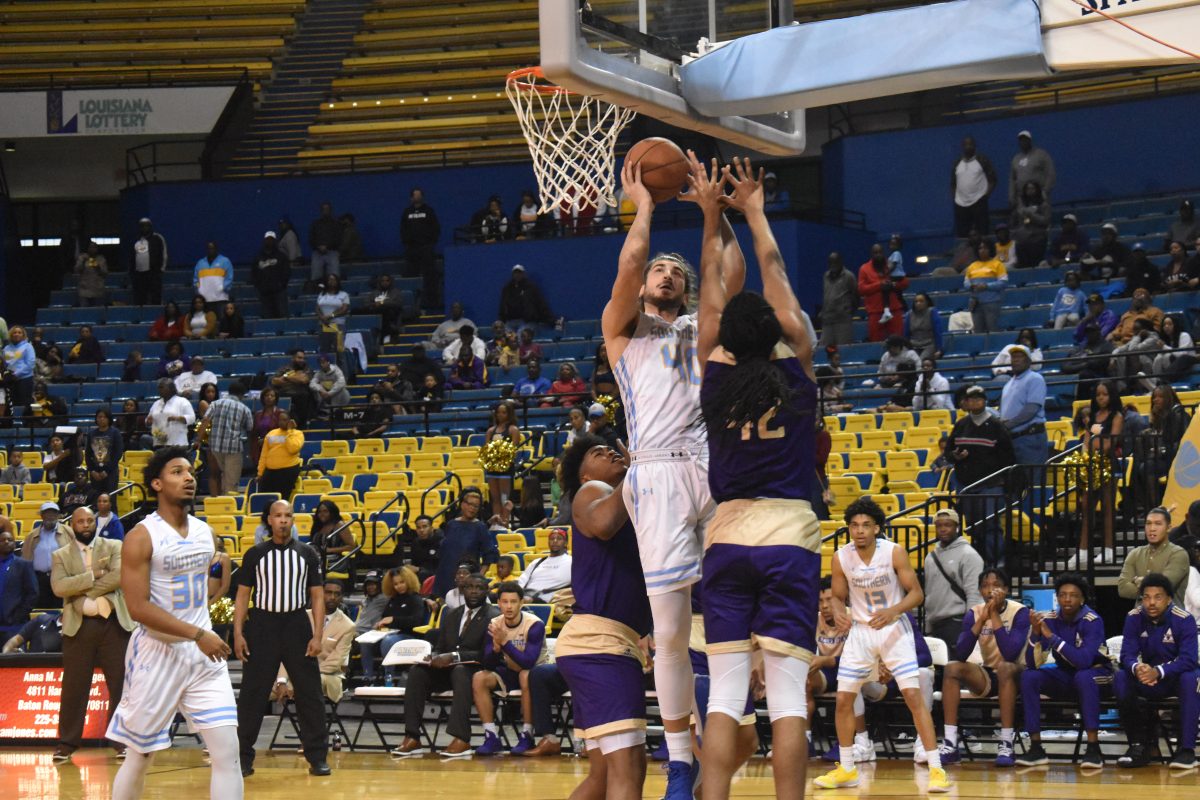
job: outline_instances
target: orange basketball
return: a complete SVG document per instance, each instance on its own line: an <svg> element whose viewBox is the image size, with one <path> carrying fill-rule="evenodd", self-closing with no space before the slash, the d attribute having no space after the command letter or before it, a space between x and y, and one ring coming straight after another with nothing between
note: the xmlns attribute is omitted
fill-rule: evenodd
<svg viewBox="0 0 1200 800"><path fill-rule="evenodd" d="M643 185L647 188L656 204L668 201L687 189L688 161L683 151L672 141L659 137L651 137L640 141L633 145L626 155L626 162L633 167L640 165Z"/></svg>

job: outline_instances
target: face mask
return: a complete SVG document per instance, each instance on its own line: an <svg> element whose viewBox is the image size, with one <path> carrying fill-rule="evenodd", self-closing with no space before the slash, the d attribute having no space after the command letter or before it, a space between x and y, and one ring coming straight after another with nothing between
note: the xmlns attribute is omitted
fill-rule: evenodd
<svg viewBox="0 0 1200 800"><path fill-rule="evenodd" d="M987 419L989 415L986 410L977 414L975 413L970 414L970 417L973 423L980 425L984 423Z"/></svg>

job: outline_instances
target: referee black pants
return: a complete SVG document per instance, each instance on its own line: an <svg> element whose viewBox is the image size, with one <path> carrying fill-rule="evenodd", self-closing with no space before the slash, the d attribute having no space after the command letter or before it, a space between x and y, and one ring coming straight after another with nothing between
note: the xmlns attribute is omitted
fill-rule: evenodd
<svg viewBox="0 0 1200 800"><path fill-rule="evenodd" d="M293 687L300 737L306 759L311 763L326 760L328 747L324 704L317 658L304 655L313 634L310 618L303 609L286 613L273 613L251 609L244 632L250 655L242 666L242 681L238 699L238 728L242 769L254 765L255 746L261 727L265 710L281 664L286 670Z"/></svg>

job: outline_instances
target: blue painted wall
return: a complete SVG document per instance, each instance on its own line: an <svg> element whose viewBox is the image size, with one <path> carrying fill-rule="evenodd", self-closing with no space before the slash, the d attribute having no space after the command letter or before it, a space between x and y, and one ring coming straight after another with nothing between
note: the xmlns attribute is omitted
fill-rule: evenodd
<svg viewBox="0 0 1200 800"><path fill-rule="evenodd" d="M9 276L8 254L11 247L14 251L19 243L15 240L16 232L8 229L8 220L10 219L8 198L0 195L0 316L8 316L7 302L9 293L7 283ZM11 241L9 237L13 237Z"/></svg>
<svg viewBox="0 0 1200 800"><path fill-rule="evenodd" d="M1200 187L1200 163L1195 156L1200 119L1200 95L1192 94L1125 103L911 130L845 137L823 148L823 183L826 205L866 212L868 226L880 232L916 233L949 230L952 225L952 199L949 192L950 168L959 155L962 137L973 134L980 151L992 159L1000 180L990 202L993 209L1007 206L1009 163L1016 151L1016 132L1030 129L1036 144L1050 152L1058 175L1053 202L1126 196Z"/></svg>
<svg viewBox="0 0 1200 800"><path fill-rule="evenodd" d="M442 243L450 243L454 227L468 224L473 213L485 205L492 193L501 195L510 214L519 204L521 191L536 185L528 164L340 175L227 181L162 183L138 186L121 193L121 230L126 239L137 231L137 219L148 215L168 241L171 264L191 265L203 255L206 240L216 238L223 253L236 262L248 261L260 248L264 231L275 229L280 216L289 216L307 251L307 228L325 199L333 203L335 214L353 213L368 256L393 255L400 253L399 220L413 187L423 188L427 201L436 211L442 224Z"/></svg>
<svg viewBox="0 0 1200 800"><path fill-rule="evenodd" d="M521 263L544 292L555 314L574 319L598 318L609 297L624 236L613 235L574 239L558 239L546 241L518 241L482 246L454 245L445 249L446 291L447 301L462 300L467 314L477 325L488 327L496 317L500 289L510 278L512 265ZM812 314L821 292L821 277L829 251L865 253L874 240L873 233L789 220L771 223L792 282L803 307ZM701 236L700 229L674 229L654 234L651 242L652 252L664 251L679 252L698 265ZM748 288L761 289L749 231L744 224L734 227L748 260Z"/></svg>

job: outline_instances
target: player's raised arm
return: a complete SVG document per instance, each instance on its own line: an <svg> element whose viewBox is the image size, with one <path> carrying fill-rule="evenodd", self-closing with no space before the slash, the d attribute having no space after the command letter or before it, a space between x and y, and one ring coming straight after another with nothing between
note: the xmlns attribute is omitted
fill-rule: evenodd
<svg viewBox="0 0 1200 800"><path fill-rule="evenodd" d="M628 511L620 490L622 484L613 487L599 481L590 481L579 489L573 502L572 512L576 529L582 534L591 538L607 540L615 536L629 519Z"/></svg>
<svg viewBox="0 0 1200 800"><path fill-rule="evenodd" d="M910 564L907 552L903 547L897 546L892 553L892 565L896 573L899 584L906 592L905 597L896 605L881 610L872 616L870 626L879 630L894 621L907 612L914 611L923 603L924 597L923 590L914 570Z"/></svg>
<svg viewBox="0 0 1200 800"><path fill-rule="evenodd" d="M640 293L642 289L644 272L649 255L651 221L655 204L649 192L641 182L641 166L632 166L627 158L622 169L622 184L624 193L636 207L636 213L628 231L619 258L617 275L614 282L610 299L602 314L602 331L611 361L615 363L623 352L626 338L632 334L638 318Z"/></svg>
<svg viewBox="0 0 1200 800"><path fill-rule="evenodd" d="M800 306L788 279L784 262L764 211L763 172L761 167L755 175L749 159L734 158L731 166L725 168L726 178L734 189L733 194L724 198L724 204L743 212L750 228L763 282L763 296L774 309L783 330L783 338L795 353L811 377L813 344L803 321Z"/></svg>
<svg viewBox="0 0 1200 800"><path fill-rule="evenodd" d="M150 577L150 562L153 550L149 534L144 525L138 524L127 534L122 546L121 585L130 617L148 629L184 640L193 640L205 655L214 660L224 659L231 651L223 640L212 631L203 629L182 620L151 602Z"/></svg>
<svg viewBox="0 0 1200 800"><path fill-rule="evenodd" d="M731 224L723 212L721 218L722 260L721 272L728 297L740 293L744 287L746 271L746 263L744 255Z"/></svg>
<svg viewBox="0 0 1200 800"><path fill-rule="evenodd" d="M725 245L722 234L724 220L720 203L725 179L715 159L711 162L711 171L698 161L693 151L688 150L689 170L688 179L689 191L678 196L680 200L697 204L703 213L704 219L700 267L701 272L697 340L697 356L700 366L704 366L710 353L716 347L721 316L728 299L724 270L725 264ZM744 282L744 261L741 276Z"/></svg>

